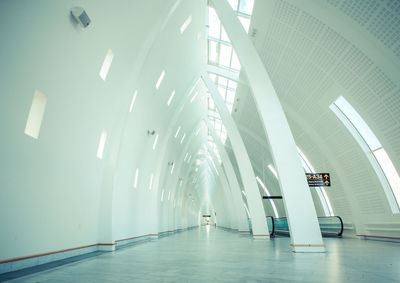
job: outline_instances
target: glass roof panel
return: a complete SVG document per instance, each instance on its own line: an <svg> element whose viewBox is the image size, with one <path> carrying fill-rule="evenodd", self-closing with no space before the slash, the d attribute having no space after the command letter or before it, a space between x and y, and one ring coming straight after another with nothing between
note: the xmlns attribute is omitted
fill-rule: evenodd
<svg viewBox="0 0 400 283"><path fill-rule="evenodd" d="M231 43L230 42L229 38L228 36L223 26L222 25L221 34L221 40L224 41Z"/></svg>
<svg viewBox="0 0 400 283"><path fill-rule="evenodd" d="M233 50L231 65L231 68L236 70L240 71L241 67L241 65L237 56L236 52Z"/></svg>
<svg viewBox="0 0 400 283"><path fill-rule="evenodd" d="M228 45L222 44L221 43L220 48L219 65L221 65L229 68L230 64L232 49L232 47Z"/></svg>
<svg viewBox="0 0 400 283"><path fill-rule="evenodd" d="M247 14L247 15L251 15L252 13L253 8L254 4L254 0L240 0L239 7L239 12Z"/></svg>
<svg viewBox="0 0 400 283"><path fill-rule="evenodd" d="M234 90L235 91L236 91L237 83L236 81L230 80L229 81L228 87Z"/></svg>
<svg viewBox="0 0 400 283"><path fill-rule="evenodd" d="M231 6L233 10L237 10L238 6L238 0L228 0L228 1Z"/></svg>
<svg viewBox="0 0 400 283"><path fill-rule="evenodd" d="M333 103L338 107L354 126L366 142L372 151L381 147L382 146L372 131L364 120L354 108L350 104L344 97L341 96Z"/></svg>
<svg viewBox="0 0 400 283"><path fill-rule="evenodd" d="M209 50L208 52L209 58L208 58L210 62L212 62L217 63L218 55L218 47L217 42L209 40L208 42Z"/></svg>
<svg viewBox="0 0 400 283"><path fill-rule="evenodd" d="M246 32L247 33L248 33L250 25L250 19L246 17L240 16L238 16L239 19Z"/></svg>
<svg viewBox="0 0 400 283"><path fill-rule="evenodd" d="M218 84L222 86L226 87L226 86L228 83L228 79L224 77L220 76L218 78Z"/></svg>
<svg viewBox="0 0 400 283"><path fill-rule="evenodd" d="M228 103L233 104L234 102L235 95L235 91L229 90L227 91L226 100L227 105Z"/></svg>
<svg viewBox="0 0 400 283"><path fill-rule="evenodd" d="M216 82L217 76L218 75L210 73L209 75L210 79L214 82Z"/></svg>
<svg viewBox="0 0 400 283"><path fill-rule="evenodd" d="M209 32L209 36L212 37L219 39L220 37L220 21L214 8L209 6L208 9L208 18Z"/></svg>
<svg viewBox="0 0 400 283"><path fill-rule="evenodd" d="M241 65L237 55L233 48L228 36L218 17L217 13L213 7L208 7L208 63L224 69L231 72L238 73L241 69ZM222 96L226 103L228 110L232 113L233 106L235 98L235 94L237 86L237 82L222 76L218 74L210 74L210 79L214 81L217 85L218 90ZM247 33L250 25L250 20L254 4L254 0L227 0L237 15ZM215 127L221 139L224 144L227 138L227 134L215 105L211 97L208 97L208 115L210 120Z"/></svg>

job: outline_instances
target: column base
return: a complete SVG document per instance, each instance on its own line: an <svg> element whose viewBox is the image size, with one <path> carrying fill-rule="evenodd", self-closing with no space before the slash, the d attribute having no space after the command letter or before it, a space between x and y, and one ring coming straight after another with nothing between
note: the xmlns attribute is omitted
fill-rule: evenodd
<svg viewBox="0 0 400 283"><path fill-rule="evenodd" d="M253 239L260 240L268 240L270 239L270 235L259 235L255 234L257 235L253 235Z"/></svg>
<svg viewBox="0 0 400 283"><path fill-rule="evenodd" d="M98 251L106 251L110 252L115 251L116 247L116 244L114 243L101 243L99 244L98 245Z"/></svg>
<svg viewBox="0 0 400 283"><path fill-rule="evenodd" d="M324 253L326 252L325 245L323 244L290 244L291 248L292 246L292 251L298 253Z"/></svg>

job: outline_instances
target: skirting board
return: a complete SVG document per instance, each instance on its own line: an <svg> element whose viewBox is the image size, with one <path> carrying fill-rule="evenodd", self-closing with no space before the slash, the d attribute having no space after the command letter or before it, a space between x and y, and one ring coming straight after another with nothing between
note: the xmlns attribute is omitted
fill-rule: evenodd
<svg viewBox="0 0 400 283"><path fill-rule="evenodd" d="M197 226L188 228L162 232L155 234L149 234L118 240L113 243L100 243L84 246L62 250L59 250L46 253L26 256L4 260L0 260L0 274L2 274L15 271L40 265L69 258L94 252L99 251L111 252L124 246L130 245L135 243L159 238L161 236L167 236L175 233L197 228Z"/></svg>

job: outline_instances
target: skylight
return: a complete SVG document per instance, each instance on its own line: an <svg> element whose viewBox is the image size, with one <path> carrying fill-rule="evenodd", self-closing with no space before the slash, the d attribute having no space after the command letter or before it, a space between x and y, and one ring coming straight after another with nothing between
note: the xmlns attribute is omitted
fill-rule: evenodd
<svg viewBox="0 0 400 283"><path fill-rule="evenodd" d="M210 6L208 8L208 64L212 65L237 74L241 71L241 65L235 51L223 26L222 25L214 8ZM226 78L217 74L210 74L210 78L216 83L218 91L219 91L225 101L230 113L232 113L233 106L237 86L237 82ZM250 25L250 20L254 4L254 0L229 0L229 3L237 15L247 33ZM209 120L210 119L222 141L225 144L227 137L226 131L216 110L213 100L209 96L208 101Z"/></svg>
<svg viewBox="0 0 400 283"><path fill-rule="evenodd" d="M234 71L239 72L241 67L235 52L223 26L222 25L214 8L210 6L208 8L208 51L209 55L208 60L208 64L216 65L225 68L231 69ZM254 0L229 0L230 5L237 15L240 22L247 33L249 30L252 11L253 10Z"/></svg>
<svg viewBox="0 0 400 283"><path fill-rule="evenodd" d="M227 133L225 128L222 122L222 120L217 109L216 108L213 99L210 97L208 97L208 117L216 132L220 137L223 144L225 144L227 137ZM208 136L211 136L210 132Z"/></svg>
<svg viewBox="0 0 400 283"><path fill-rule="evenodd" d="M375 171L383 187L393 213L400 213L399 207L400 203L400 178L396 169L387 153L375 135L361 116L344 97L340 96L335 102L331 104L330 108L344 124L365 152Z"/></svg>
<svg viewBox="0 0 400 283"><path fill-rule="evenodd" d="M348 102L344 97L340 96L334 103L343 113L351 123L368 145L372 151L382 147L382 146L372 131L366 123L361 117L358 113Z"/></svg>

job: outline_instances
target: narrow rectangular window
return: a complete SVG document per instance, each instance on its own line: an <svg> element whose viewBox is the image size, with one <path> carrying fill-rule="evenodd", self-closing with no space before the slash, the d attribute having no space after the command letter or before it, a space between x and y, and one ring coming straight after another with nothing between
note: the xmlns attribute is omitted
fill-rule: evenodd
<svg viewBox="0 0 400 283"><path fill-rule="evenodd" d="M32 102L27 121L24 133L29 136L34 137L32 138L38 139L41 126L47 101L47 100L46 96L37 90L36 89L33 97Z"/></svg>
<svg viewBox="0 0 400 283"><path fill-rule="evenodd" d="M165 74L165 70L163 70L160 75L156 83L156 89L160 89L159 88L164 78Z"/></svg>
<svg viewBox="0 0 400 283"><path fill-rule="evenodd" d="M183 34L183 33L190 24L192 20L192 16L190 15L185 21L180 28L180 33Z"/></svg>
<svg viewBox="0 0 400 283"><path fill-rule="evenodd" d="M136 170L134 182L134 188L137 188L138 179L139 175L139 168L136 169Z"/></svg>
<svg viewBox="0 0 400 283"><path fill-rule="evenodd" d="M361 116L344 97L341 96L329 106L330 108L351 133L365 153L376 173L382 185L392 211L392 213L400 213L399 207L400 203L400 177L390 158L376 136Z"/></svg>
<svg viewBox="0 0 400 283"><path fill-rule="evenodd" d="M103 129L101 133L100 139L99 141L97 153L97 157L100 159L102 159L104 151L106 141L107 137L107 132Z"/></svg>
<svg viewBox="0 0 400 283"><path fill-rule="evenodd" d="M133 94L129 110L129 112L132 112L133 108L136 98L137 94L137 90L135 90L134 94Z"/></svg>
<svg viewBox="0 0 400 283"><path fill-rule="evenodd" d="M191 104L193 101L194 101L198 94L198 91L196 91L194 95L192 97L190 101Z"/></svg>
<svg viewBox="0 0 400 283"><path fill-rule="evenodd" d="M175 137L175 139L178 135L180 131L181 127L182 126L179 126L176 132Z"/></svg>
<svg viewBox="0 0 400 283"><path fill-rule="evenodd" d="M106 55L99 73L99 76L104 80L106 80L107 74L108 76L109 69L113 60L114 55L113 51L109 48L107 51Z"/></svg>
<svg viewBox="0 0 400 283"><path fill-rule="evenodd" d="M181 139L180 143L182 144L185 138L186 134L184 134Z"/></svg>
<svg viewBox="0 0 400 283"><path fill-rule="evenodd" d="M152 189L153 179L153 175L154 177L153 172L150 177L149 188L150 191Z"/></svg>
<svg viewBox="0 0 400 283"><path fill-rule="evenodd" d="M173 90L168 100L167 105L169 106L172 101L172 99L173 99L175 94L175 90Z"/></svg>
<svg viewBox="0 0 400 283"><path fill-rule="evenodd" d="M155 150L157 143L159 135L157 134L153 143L153 148L152 146L153 150Z"/></svg>

